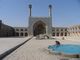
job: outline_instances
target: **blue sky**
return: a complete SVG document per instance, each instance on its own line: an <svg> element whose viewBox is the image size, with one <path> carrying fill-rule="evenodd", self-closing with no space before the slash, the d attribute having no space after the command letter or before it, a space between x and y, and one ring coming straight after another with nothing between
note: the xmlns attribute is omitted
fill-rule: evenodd
<svg viewBox="0 0 80 60"><path fill-rule="evenodd" d="M53 7L52 12L52 22L53 26L67 26L80 24L80 0L0 0L0 20L4 21L2 22L4 23L11 26L16 27L14 26L21 27L27 27L28 25L28 20L29 12L28 5L31 4L32 4L32 16L48 16L48 5L51 4L52 4Z"/></svg>

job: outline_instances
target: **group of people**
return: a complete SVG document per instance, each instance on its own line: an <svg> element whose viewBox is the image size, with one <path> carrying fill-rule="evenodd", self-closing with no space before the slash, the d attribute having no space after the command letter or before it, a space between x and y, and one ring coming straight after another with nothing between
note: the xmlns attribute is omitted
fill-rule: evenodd
<svg viewBox="0 0 80 60"><path fill-rule="evenodd" d="M60 42L59 41L55 41L56 45L55 43L56 46L60 46Z"/></svg>

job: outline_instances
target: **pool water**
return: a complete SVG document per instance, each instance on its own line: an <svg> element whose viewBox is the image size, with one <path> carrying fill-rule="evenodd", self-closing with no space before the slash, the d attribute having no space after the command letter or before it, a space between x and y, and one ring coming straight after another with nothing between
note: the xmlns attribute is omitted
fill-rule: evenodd
<svg viewBox="0 0 80 60"><path fill-rule="evenodd" d="M63 44L58 46L56 45L49 45L48 48L49 49L53 51L54 51L66 54L80 54L80 45L76 45L68 44Z"/></svg>

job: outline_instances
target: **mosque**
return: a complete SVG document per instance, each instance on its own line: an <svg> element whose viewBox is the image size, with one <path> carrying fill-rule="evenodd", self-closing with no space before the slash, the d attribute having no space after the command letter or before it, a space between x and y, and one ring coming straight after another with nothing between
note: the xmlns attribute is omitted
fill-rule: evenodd
<svg viewBox="0 0 80 60"><path fill-rule="evenodd" d="M32 5L29 5L29 10L30 10L29 14L30 12L29 17L29 28L28 26L29 31L28 29L29 35L34 35L35 36L41 34L45 34L51 36L51 35L56 36L67 36L67 28L66 27L62 28L64 27L52 27L52 5L50 5L48 6L49 12L48 11L49 15L50 16L44 17L33 17L31 11L32 13ZM56 28L56 32L55 30ZM59 31L60 30L62 31Z"/></svg>
<svg viewBox="0 0 80 60"><path fill-rule="evenodd" d="M52 27L52 5L49 5L48 8L49 11L47 12L49 13L47 17L36 17L32 16L32 6L30 3L29 8L29 26L27 27L13 27L3 24L1 20L0 21L0 37L16 37L14 36L19 37L24 37L32 35L30 36L36 36L42 34L42 35L46 35L55 37L56 36L58 37L63 36L61 37L66 36L79 36L80 34L80 25L78 25L67 27Z"/></svg>

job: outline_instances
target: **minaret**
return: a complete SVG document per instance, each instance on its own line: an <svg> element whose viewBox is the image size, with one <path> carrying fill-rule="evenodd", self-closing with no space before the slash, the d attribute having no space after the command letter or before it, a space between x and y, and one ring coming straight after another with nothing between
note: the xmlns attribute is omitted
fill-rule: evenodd
<svg viewBox="0 0 80 60"><path fill-rule="evenodd" d="M32 12L32 6L33 5L29 4L29 16L31 16Z"/></svg>
<svg viewBox="0 0 80 60"><path fill-rule="evenodd" d="M49 17L52 17L52 5L49 5Z"/></svg>

